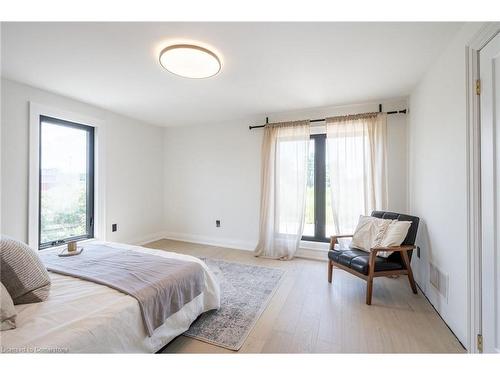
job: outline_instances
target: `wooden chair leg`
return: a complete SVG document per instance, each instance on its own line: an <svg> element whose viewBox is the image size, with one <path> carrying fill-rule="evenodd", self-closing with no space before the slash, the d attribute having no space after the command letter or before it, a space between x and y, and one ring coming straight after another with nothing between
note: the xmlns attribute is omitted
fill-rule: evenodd
<svg viewBox="0 0 500 375"><path fill-rule="evenodd" d="M332 283L333 264L333 262L334 261L330 260L328 262L328 282L331 283Z"/></svg>
<svg viewBox="0 0 500 375"><path fill-rule="evenodd" d="M417 294L418 291L417 290L416 283L415 283L411 267L408 255L406 251L401 252L401 253L403 261L407 269L408 273L408 277L411 288L414 294Z"/></svg>
<svg viewBox="0 0 500 375"><path fill-rule="evenodd" d="M368 305L371 305L372 296L373 286L373 280L372 276L371 278L369 277L367 281L366 301L367 306Z"/></svg>
<svg viewBox="0 0 500 375"><path fill-rule="evenodd" d="M375 259L376 255L374 253L370 253L369 264L369 270L367 282L366 301L366 305L371 305L373 288L373 282L375 267Z"/></svg>

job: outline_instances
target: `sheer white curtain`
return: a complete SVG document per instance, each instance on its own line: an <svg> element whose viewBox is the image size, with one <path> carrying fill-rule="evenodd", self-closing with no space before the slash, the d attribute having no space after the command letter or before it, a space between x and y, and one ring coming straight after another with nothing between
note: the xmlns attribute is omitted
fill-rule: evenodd
<svg viewBox="0 0 500 375"><path fill-rule="evenodd" d="M294 122L270 124L265 126L262 148L262 170L260 216L260 233L259 242L255 250L255 255L278 259L292 259L299 245L304 225L305 199L305 194L307 175L307 165L310 131L310 121L298 121Z"/></svg>
<svg viewBox="0 0 500 375"><path fill-rule="evenodd" d="M388 194L387 185L387 158L386 153L387 131L387 116L384 112L360 115L326 118L327 138L327 153L330 178L334 233L327 233L327 235L336 234L352 234L357 224L360 215L369 215L373 209L385 209L387 205Z"/></svg>

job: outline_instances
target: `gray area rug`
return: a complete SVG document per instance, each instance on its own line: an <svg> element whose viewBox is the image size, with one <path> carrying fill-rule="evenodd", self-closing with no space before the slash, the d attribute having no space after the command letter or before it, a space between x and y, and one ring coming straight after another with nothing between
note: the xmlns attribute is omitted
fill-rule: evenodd
<svg viewBox="0 0 500 375"><path fill-rule="evenodd" d="M232 350L239 350L260 316L267 306L285 271L279 269L228 262L206 258L202 258L219 281L221 293L221 309L207 312L201 315L190 327L184 335L225 348Z"/></svg>

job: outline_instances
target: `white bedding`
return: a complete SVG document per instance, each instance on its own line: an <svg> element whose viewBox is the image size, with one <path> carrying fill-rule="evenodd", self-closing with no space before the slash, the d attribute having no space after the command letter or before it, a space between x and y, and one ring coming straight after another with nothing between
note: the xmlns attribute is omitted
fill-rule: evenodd
<svg viewBox="0 0 500 375"><path fill-rule="evenodd" d="M183 333L201 313L220 307L220 292L216 280L204 262L192 256L134 246L105 242L109 246L133 250L170 258L196 262L202 265L204 272L204 285L203 292L166 320L164 324L156 329L151 337L147 335L143 323L138 302L132 297L105 286L67 276L50 273L52 283L49 298L44 302L15 306L18 314L16 320L17 329L0 332L0 345L2 352L66 352L95 353L126 352L149 353L156 352L177 336Z"/></svg>

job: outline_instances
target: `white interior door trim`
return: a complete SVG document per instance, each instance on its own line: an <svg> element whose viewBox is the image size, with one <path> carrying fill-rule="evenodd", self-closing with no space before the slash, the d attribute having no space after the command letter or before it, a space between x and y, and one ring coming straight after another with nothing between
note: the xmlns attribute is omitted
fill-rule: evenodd
<svg viewBox="0 0 500 375"><path fill-rule="evenodd" d="M481 28L466 45L466 77L467 121L466 135L468 140L466 153L467 157L467 210L468 216L467 235L468 257L468 309L467 348L470 353L478 353L477 340L477 335L481 333L481 239L482 235L481 222L481 158L480 119L480 106L479 97L476 93L476 82L479 78L479 51L500 31L500 22L484 23Z"/></svg>
<svg viewBox="0 0 500 375"><path fill-rule="evenodd" d="M499 72L500 54L500 34L498 34L480 51L481 101L481 179L482 183L481 190L482 217L481 282L481 323L484 351L490 353L500 353L500 336L498 324L500 320L499 306L500 302L498 266L499 258L500 207L497 186L500 176L500 166L498 153L500 144L500 137L498 133L499 119L499 98L496 94L500 88Z"/></svg>

